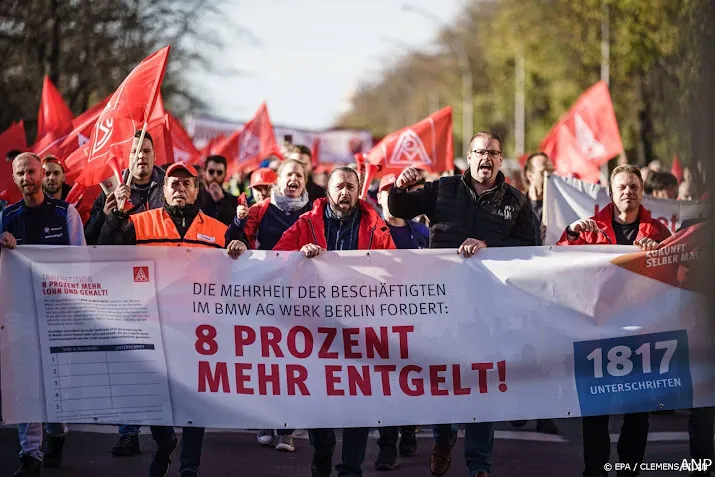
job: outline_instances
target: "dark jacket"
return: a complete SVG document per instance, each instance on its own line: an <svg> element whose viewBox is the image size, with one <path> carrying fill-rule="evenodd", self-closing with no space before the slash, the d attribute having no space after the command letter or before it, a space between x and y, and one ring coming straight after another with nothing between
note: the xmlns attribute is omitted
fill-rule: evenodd
<svg viewBox="0 0 715 477"><path fill-rule="evenodd" d="M313 182L312 177L309 177L306 185L306 189L308 193L309 197L309 202L312 207L312 203L317 199L326 197L326 189Z"/></svg>
<svg viewBox="0 0 715 477"><path fill-rule="evenodd" d="M577 236L571 237L565 230L556 245L567 245L608 244L613 245L617 244L616 234L613 227L614 205L612 202L591 218L596 221L600 230L599 232L582 232ZM639 225L636 241L640 240L646 236L657 242L661 242L671 235L667 227L658 220L652 217L650 212L641 205L639 211L638 217Z"/></svg>
<svg viewBox="0 0 715 477"><path fill-rule="evenodd" d="M539 244L539 228L529 200L524 194L505 182L505 178L502 172L498 172L495 186L479 195L473 190L469 168L462 176L443 177L436 181L426 183L423 189L412 192L394 187L390 190L388 203L391 213L395 216L408 220L418 215L426 214L430 221L430 248L458 248L468 237L485 241L488 247L523 246L534 246Z"/></svg>
<svg viewBox="0 0 715 477"><path fill-rule="evenodd" d="M164 207L163 192L162 188L165 172L160 167L154 166L151 180L148 204L142 204L139 192L133 183L131 187L132 192L130 197L133 207L127 211L131 215L152 209ZM89 219L85 225L85 235L88 245L97 245L102 228L106 219L104 212L104 207L106 200L106 194L102 191L93 204L92 211ZM123 181L125 182L130 172L126 169L122 174Z"/></svg>
<svg viewBox="0 0 715 477"><path fill-rule="evenodd" d="M329 200L324 198L315 201L312 210L302 215L293 226L286 231L273 250L298 251L302 246L312 243L325 249L329 249L326 238L325 229L325 209ZM376 211L361 199L358 203L360 215L357 233L357 250L394 249L396 248L386 224Z"/></svg>
<svg viewBox="0 0 715 477"><path fill-rule="evenodd" d="M236 215L236 209L238 205L238 198L235 196L225 191L222 199L218 202L214 201L209 192L205 188L201 188L199 192L198 198L196 203L201 210L208 216L213 218L229 226Z"/></svg>
<svg viewBox="0 0 715 477"><path fill-rule="evenodd" d="M255 204L249 208L248 216L243 220L234 215L233 219L226 233L226 243L235 240L242 240L249 249L270 250L278 243L285 231L289 229L298 219L301 215L312 209L312 205L309 201L303 208L293 212L284 212L271 203L271 199L267 198L259 203Z"/></svg>
<svg viewBox="0 0 715 477"><path fill-rule="evenodd" d="M65 200L72 188L72 187L65 183L62 184L61 193L61 200Z"/></svg>

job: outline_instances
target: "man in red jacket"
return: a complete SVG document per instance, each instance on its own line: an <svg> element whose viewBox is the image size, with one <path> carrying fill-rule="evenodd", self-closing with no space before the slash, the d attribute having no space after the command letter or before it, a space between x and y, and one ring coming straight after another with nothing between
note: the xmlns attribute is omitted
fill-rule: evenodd
<svg viewBox="0 0 715 477"><path fill-rule="evenodd" d="M656 250L660 246L660 242L670 236L668 228L653 217L641 204L643 196L643 180L639 169L631 165L622 165L615 168L610 176L609 193L613 202L591 218L578 220L568 226L558 244L563 245L603 244L624 245L635 245L642 251ZM607 476L604 466L609 460L610 448L609 425L609 415L603 416L587 416L582 419L583 447L585 468L583 477ZM631 469L636 468L643 460L647 441L649 425L648 412L625 414L618 444L619 463L628 463ZM623 471L617 475L639 475Z"/></svg>
<svg viewBox="0 0 715 477"><path fill-rule="evenodd" d="M348 167L339 167L332 171L328 180L327 198L317 199L314 203L313 209L300 217L295 224L284 233L274 250L300 250L308 257L315 257L323 250L353 250L392 249L396 248L386 224L377 212L366 202L359 199L359 179L356 171Z"/></svg>
<svg viewBox="0 0 715 477"><path fill-rule="evenodd" d="M302 215L283 235L273 250L301 251L308 257L315 257L322 251L392 249L396 248L386 224L374 209L364 201L359 200L359 179L356 171L348 167L341 167L333 170L328 179L327 198L316 199L312 210ZM363 475L361 467L365 456L369 428L343 428L342 462L335 467L340 477ZM332 458L336 444L336 437L333 429L314 429L309 431L310 444L315 448L311 468L313 477L329 477L332 470Z"/></svg>
<svg viewBox="0 0 715 477"><path fill-rule="evenodd" d="M569 245L602 244L635 245L644 250L654 250L658 248L658 243L671 235L666 226L652 217L650 212L641 205L643 194L643 182L640 171L637 167L627 164L616 167L612 172L609 187L609 194L612 198L612 202L590 219L580 219L568 225L557 245Z"/></svg>

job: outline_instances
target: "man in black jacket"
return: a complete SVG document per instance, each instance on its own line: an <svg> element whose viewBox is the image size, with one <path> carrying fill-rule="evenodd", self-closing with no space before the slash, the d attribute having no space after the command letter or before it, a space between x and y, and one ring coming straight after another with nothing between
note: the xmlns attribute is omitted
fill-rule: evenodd
<svg viewBox="0 0 715 477"><path fill-rule="evenodd" d="M138 155L134 164L122 173L122 184L112 193L107 196L104 192L100 193L93 205L90 217L85 226L85 235L88 245L97 245L100 234L106 218L117 205L118 200L125 201L125 210L130 215L152 209L163 207L163 195L162 188L164 177L164 171L159 167L155 167L155 155L152 137L146 132L141 146L137 143L142 131L137 131L132 146L131 155L135 154L136 148L140 147ZM125 185L130 172L132 176L132 182L130 186Z"/></svg>
<svg viewBox="0 0 715 477"><path fill-rule="evenodd" d="M430 222L430 248L458 248L458 252L468 258L484 247L534 246L539 243L539 228L529 200L525 195L505 182L504 174L498 170L502 163L502 142L499 136L491 132L480 132L471 137L467 158L469 167L462 176L445 177L433 182L427 182L422 189L408 193L407 189L421 178L416 168L408 168L401 173L389 194L388 205L392 215L408 220L420 214L426 214ZM486 477L490 471L494 429L492 423L467 423L466 427L465 454L470 477ZM435 444L430 463L432 475L440 476L447 472L451 462L451 449L456 439L455 429L449 425L434 425Z"/></svg>
<svg viewBox="0 0 715 477"><path fill-rule="evenodd" d="M217 155L206 157L204 176L206 186L200 189L197 204L201 210L207 215L229 226L236 214L236 208L238 205L238 201L237 197L227 192L223 188L223 184L226 178L227 161L225 157Z"/></svg>

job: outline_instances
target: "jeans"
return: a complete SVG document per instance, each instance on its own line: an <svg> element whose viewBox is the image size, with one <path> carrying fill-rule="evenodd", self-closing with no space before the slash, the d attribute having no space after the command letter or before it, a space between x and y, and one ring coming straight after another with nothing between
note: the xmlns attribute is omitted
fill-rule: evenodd
<svg viewBox="0 0 715 477"><path fill-rule="evenodd" d="M345 428L343 431L342 454L342 462L334 467L340 477L360 477L363 475L361 467L365 457L367 441L368 442L369 428ZM314 464L317 460L331 462L336 443L336 438L334 429L314 429L309 431L309 436L310 442L314 449ZM312 477L328 477L330 474L329 470L323 468L319 469L314 465L312 466Z"/></svg>
<svg viewBox="0 0 715 477"><path fill-rule="evenodd" d="M690 451L692 459L713 459L715 454L714 431L715 407L707 407L703 408L697 408L691 409L688 424L688 429L690 437Z"/></svg>
<svg viewBox="0 0 715 477"><path fill-rule="evenodd" d="M135 435L139 434L141 426L133 425L123 425L123 424L118 426L118 431L121 436L128 435Z"/></svg>
<svg viewBox="0 0 715 477"><path fill-rule="evenodd" d="M474 476L481 472L489 473L491 469L491 459L493 450L494 436L494 424L490 422L485 423L469 423L465 424L465 458L470 477ZM439 424L433 426L433 432L436 446L445 448L449 448L458 431L458 425L454 424Z"/></svg>
<svg viewBox="0 0 715 477"><path fill-rule="evenodd" d="M609 460L610 452L609 415L589 416L582 418L583 447L585 468L583 473L584 477L608 475L604 471L604 466ZM649 412L625 414L617 446L619 462L630 464L630 468L636 468L643 460L647 441L649 426ZM625 475L639 475L637 471Z"/></svg>
<svg viewBox="0 0 715 477"><path fill-rule="evenodd" d="M41 423L24 423L18 425L18 433L21 449L19 456L21 457L28 455L38 460L42 460L43 456L42 448L43 438L43 427ZM68 431L64 423L47 423L45 426L45 431L49 436L58 437L66 435Z"/></svg>
<svg viewBox="0 0 715 477"><path fill-rule="evenodd" d="M205 428L195 427L183 427L183 434L180 458L180 468L179 472L190 471L197 473L200 465ZM155 426L149 427L153 438L156 442L158 447L169 447L175 435L173 427Z"/></svg>
<svg viewBox="0 0 715 477"><path fill-rule="evenodd" d="M293 434L294 430L295 429L277 429L276 432L278 436L290 436Z"/></svg>
<svg viewBox="0 0 715 477"><path fill-rule="evenodd" d="M402 426L400 427L395 426L391 427L380 427L378 430L380 436L377 443L381 450L386 447L389 451L395 454L397 453L397 445L400 432L404 433L406 429L411 429L414 434L415 426Z"/></svg>

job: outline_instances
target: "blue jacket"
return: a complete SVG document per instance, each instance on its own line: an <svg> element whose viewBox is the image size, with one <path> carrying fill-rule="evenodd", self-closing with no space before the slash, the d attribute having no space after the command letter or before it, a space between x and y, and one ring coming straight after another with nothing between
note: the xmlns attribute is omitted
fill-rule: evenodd
<svg viewBox="0 0 715 477"><path fill-rule="evenodd" d="M429 229L424 225L412 220L408 220L406 221L410 234L410 243L408 249L420 249L429 247ZM395 243L398 248L406 248L399 245L393 236ZM392 233L393 226L388 225Z"/></svg>
<svg viewBox="0 0 715 477"><path fill-rule="evenodd" d="M9 231L15 238L18 245L86 245L81 219L75 207L64 201L45 195L43 203L36 207L27 207L22 200L5 208L0 214L0 233Z"/></svg>

